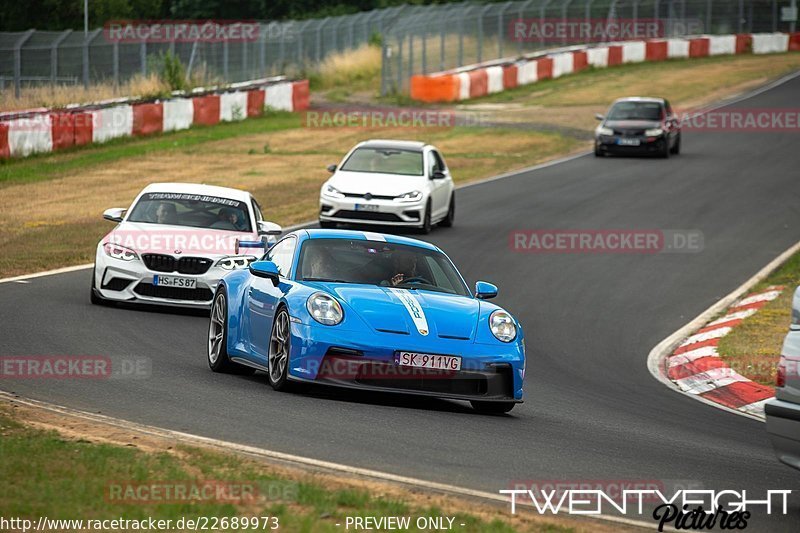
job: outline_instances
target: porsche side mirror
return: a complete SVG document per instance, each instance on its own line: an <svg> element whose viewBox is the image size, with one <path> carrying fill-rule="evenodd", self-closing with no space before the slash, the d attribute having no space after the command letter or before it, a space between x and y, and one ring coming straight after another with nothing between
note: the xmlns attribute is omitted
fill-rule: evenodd
<svg viewBox="0 0 800 533"><path fill-rule="evenodd" d="M478 281L475 286L475 290L476 298L485 300L493 298L497 296L498 292L498 288L494 285L490 283L483 281Z"/></svg>
<svg viewBox="0 0 800 533"><path fill-rule="evenodd" d="M278 284L279 273L277 265L274 262L266 260L259 260L251 263L248 268L251 274L257 277L270 279L274 286Z"/></svg>
<svg viewBox="0 0 800 533"><path fill-rule="evenodd" d="M103 215L103 219L118 223L122 221L127 210L126 208L112 208L104 211Z"/></svg>

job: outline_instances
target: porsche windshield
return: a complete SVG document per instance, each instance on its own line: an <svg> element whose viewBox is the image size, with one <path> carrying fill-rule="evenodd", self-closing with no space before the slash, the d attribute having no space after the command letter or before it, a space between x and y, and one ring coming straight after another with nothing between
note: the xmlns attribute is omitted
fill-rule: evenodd
<svg viewBox="0 0 800 533"><path fill-rule="evenodd" d="M374 148L362 147L356 149L348 158L340 169L345 171L418 176L423 176L423 156L421 151L408 150L391 148Z"/></svg>
<svg viewBox="0 0 800 533"><path fill-rule="evenodd" d="M251 232L251 228L249 212L245 202L213 196L176 193L157 192L144 194L132 209L127 221L213 229L244 232Z"/></svg>
<svg viewBox="0 0 800 533"><path fill-rule="evenodd" d="M299 280L365 284L412 289L420 289L466 296L470 294L460 275L447 257L441 252L419 247L382 242L342 239L311 239L303 243L297 271Z"/></svg>
<svg viewBox="0 0 800 533"><path fill-rule="evenodd" d="M624 101L614 104L609 113L607 118L610 120L631 120L660 121L662 118L662 107L660 103L656 102L640 102Z"/></svg>

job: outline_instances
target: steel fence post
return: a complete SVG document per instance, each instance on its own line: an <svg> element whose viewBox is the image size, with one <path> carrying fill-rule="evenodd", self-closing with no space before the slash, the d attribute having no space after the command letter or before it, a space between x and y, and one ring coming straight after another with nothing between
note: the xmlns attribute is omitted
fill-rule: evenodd
<svg viewBox="0 0 800 533"><path fill-rule="evenodd" d="M318 64L321 60L322 56L322 33L323 29L326 24L330 19L330 17L325 17L318 25L316 29L316 44L315 59Z"/></svg>
<svg viewBox="0 0 800 533"><path fill-rule="evenodd" d="M744 0L739 0L738 11L738 33L743 33L744 13Z"/></svg>
<svg viewBox="0 0 800 533"><path fill-rule="evenodd" d="M140 42L140 59L141 73L143 77L147 77L147 44L145 39Z"/></svg>
<svg viewBox="0 0 800 533"><path fill-rule="evenodd" d="M526 0L520 7L519 13L519 17L524 23L524 13L527 8L531 5L534 0ZM517 41L518 45L518 54L522 55L522 47L524 39L520 39ZM593 0L588 0L591 1Z"/></svg>
<svg viewBox="0 0 800 533"><path fill-rule="evenodd" d="M509 1L504 4L500 9L498 16L498 58L503 58L503 50L505 35L504 27L503 22L503 18L507 9L513 5L513 2Z"/></svg>
<svg viewBox="0 0 800 533"><path fill-rule="evenodd" d="M224 81L229 82L229 44L227 39L225 39L222 44L223 50L223 75Z"/></svg>
<svg viewBox="0 0 800 533"><path fill-rule="evenodd" d="M540 10L540 16L539 18L540 22L540 26L543 27L544 25L544 19L546 14L546 10L548 6L553 0L545 0L543 4L541 5ZM543 49L545 46L545 37L543 34L540 39L540 42Z"/></svg>
<svg viewBox="0 0 800 533"><path fill-rule="evenodd" d="M704 30L707 32L712 32L712 6L713 0L707 0L706 11L706 22Z"/></svg>
<svg viewBox="0 0 800 533"><path fill-rule="evenodd" d="M54 85L56 84L58 72L58 48L61 43L74 31L72 30L66 30L52 42L51 47L51 84Z"/></svg>
<svg viewBox="0 0 800 533"><path fill-rule="evenodd" d="M567 18L568 8L572 1L573 0L563 0L562 11L562 23L566 26L567 22ZM562 40L562 44L566 44L567 40L566 33Z"/></svg>
<svg viewBox="0 0 800 533"><path fill-rule="evenodd" d="M112 53L113 83L115 90L119 85L119 43L115 40L112 46Z"/></svg>
<svg viewBox="0 0 800 533"><path fill-rule="evenodd" d="M90 66L89 47L91 43L99 34L102 30L98 28L85 37L82 48L83 54L83 84L85 88L88 88L90 75Z"/></svg>
<svg viewBox="0 0 800 533"><path fill-rule="evenodd" d="M34 34L35 30L28 30L21 36L17 40L14 45L14 76L15 98L19 99L21 96L21 79L22 75L21 71L22 67L21 56L21 49L25 42L29 40L32 35Z"/></svg>

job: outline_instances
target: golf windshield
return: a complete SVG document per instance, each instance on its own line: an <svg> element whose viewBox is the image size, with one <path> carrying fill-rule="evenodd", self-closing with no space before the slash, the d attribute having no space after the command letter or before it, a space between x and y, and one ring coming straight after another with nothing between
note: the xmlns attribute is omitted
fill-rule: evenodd
<svg viewBox="0 0 800 533"><path fill-rule="evenodd" d="M466 296L470 294L463 280L447 257L439 251L413 246L381 242L345 239L310 239L303 244L297 272L300 280L380 285L381 286L428 290Z"/></svg>
<svg viewBox="0 0 800 533"><path fill-rule="evenodd" d="M342 165L341 170L345 171L418 176L423 176L423 156L421 151L407 150L391 148L371 148L363 147L355 150Z"/></svg>
<svg viewBox="0 0 800 533"><path fill-rule="evenodd" d="M249 213L246 202L213 196L178 193L158 192L144 194L132 209L127 221L132 222L149 223L244 232L251 232L251 226Z"/></svg>
<svg viewBox="0 0 800 533"><path fill-rule="evenodd" d="M659 121L662 119L662 107L660 103L656 102L634 102L626 101L614 104L609 113L607 118L610 120L630 120Z"/></svg>

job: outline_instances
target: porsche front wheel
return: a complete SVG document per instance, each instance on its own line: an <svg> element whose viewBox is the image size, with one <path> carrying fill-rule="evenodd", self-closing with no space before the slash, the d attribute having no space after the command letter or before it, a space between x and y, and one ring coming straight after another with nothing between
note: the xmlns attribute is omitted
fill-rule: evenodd
<svg viewBox="0 0 800 533"><path fill-rule="evenodd" d="M270 385L277 391L287 390L288 382L288 372L291 336L289 314L285 307L281 307L276 314L274 320L269 344L268 361L268 366L269 370L268 375Z"/></svg>

